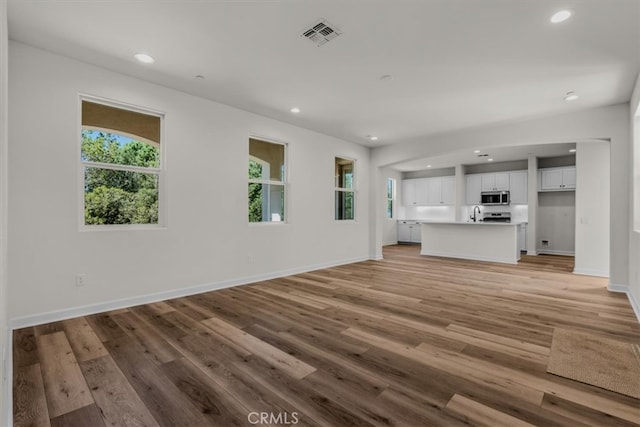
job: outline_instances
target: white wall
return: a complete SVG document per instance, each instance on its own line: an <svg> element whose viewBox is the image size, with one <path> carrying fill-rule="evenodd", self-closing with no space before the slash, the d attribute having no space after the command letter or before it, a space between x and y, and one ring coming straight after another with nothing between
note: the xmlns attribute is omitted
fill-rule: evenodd
<svg viewBox="0 0 640 427"><path fill-rule="evenodd" d="M609 269L610 217L610 208L601 200L610 200L610 185L609 144L604 142L598 143L594 142L584 143L579 142L577 146L576 161L576 192L575 249L576 253L574 271L575 273L608 276Z"/></svg>
<svg viewBox="0 0 640 427"><path fill-rule="evenodd" d="M575 250L576 193L572 191L565 192L538 192L537 231L536 248L538 253L542 252L556 254L573 255ZM546 246L543 246L541 241L546 240L550 243ZM609 242L608 240L604 243L607 250ZM606 255L608 260L608 250Z"/></svg>
<svg viewBox="0 0 640 427"><path fill-rule="evenodd" d="M611 188L616 190L611 192L610 265L610 279L611 283L629 285L629 258L630 188L629 184L630 168L630 145L629 104L625 103L606 107L596 108L565 114L519 122L471 129L428 137L417 141L391 146L379 147L372 150L372 166L388 166L408 160L440 155L453 151L472 149L477 146L498 147L547 143L586 141L598 138L606 138L611 140ZM370 253L375 253L382 243L372 234Z"/></svg>
<svg viewBox="0 0 640 427"><path fill-rule="evenodd" d="M7 168L8 164L7 157L7 124L7 84L8 72L7 65L8 61L6 1L0 0L0 354L3 362L0 368L0 424L11 425L11 404L10 400L11 390L10 371L11 367L8 362L11 358L9 354L10 348L9 341L11 337L7 327L8 322L7 283L7 255L6 251L7 225Z"/></svg>
<svg viewBox="0 0 640 427"><path fill-rule="evenodd" d="M382 173L384 183L383 188L385 189L385 193L383 199L383 211L384 215L382 220L383 245L397 244L397 220L401 218L400 216L402 199L401 198L402 194L401 190L402 184L402 175L400 172L387 168ZM390 219L386 217L386 184L389 178L394 179L396 184L396 196L394 210L394 217Z"/></svg>
<svg viewBox="0 0 640 427"><path fill-rule="evenodd" d="M369 238L369 149L326 136L19 44L11 42L9 51L10 107L9 152L11 190L9 196L9 280L10 316L17 324L48 319L28 317L53 311L52 317L94 309L101 310L105 302L123 300L115 304L131 304L134 297L156 294L160 299L180 288L195 290L318 267L368 258ZM78 93L90 94L165 112L165 147L167 160L168 228L162 230L79 232L78 195L79 124ZM249 133L289 143L289 224L247 225L247 166ZM357 182L356 221L334 222L334 159L336 155L357 159ZM87 273L88 284L80 289L74 285L76 273Z"/></svg>
<svg viewBox="0 0 640 427"><path fill-rule="evenodd" d="M633 207L633 211L629 225L630 244L629 251L629 296L635 306L636 314L640 321L640 214L640 75L639 73L636 83L632 98L630 104L630 125L633 137L633 143L632 150L629 157L633 172L630 180L632 183L628 196L635 200Z"/></svg>

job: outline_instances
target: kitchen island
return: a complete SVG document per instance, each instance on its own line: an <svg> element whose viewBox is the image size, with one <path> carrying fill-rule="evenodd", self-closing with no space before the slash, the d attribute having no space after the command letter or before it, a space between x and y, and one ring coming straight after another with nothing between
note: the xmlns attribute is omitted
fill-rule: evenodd
<svg viewBox="0 0 640 427"><path fill-rule="evenodd" d="M518 243L518 228L523 223L515 222L472 222L450 221L423 221L421 225L422 229L422 242L421 255L426 255L516 264L520 258L520 249Z"/></svg>

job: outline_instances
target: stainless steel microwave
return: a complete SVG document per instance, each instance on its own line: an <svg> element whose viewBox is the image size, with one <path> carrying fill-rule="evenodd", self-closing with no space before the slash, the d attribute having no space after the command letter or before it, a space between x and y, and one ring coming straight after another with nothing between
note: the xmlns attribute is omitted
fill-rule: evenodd
<svg viewBox="0 0 640 427"><path fill-rule="evenodd" d="M481 192L481 205L510 205L510 195L509 191L491 191L489 192Z"/></svg>

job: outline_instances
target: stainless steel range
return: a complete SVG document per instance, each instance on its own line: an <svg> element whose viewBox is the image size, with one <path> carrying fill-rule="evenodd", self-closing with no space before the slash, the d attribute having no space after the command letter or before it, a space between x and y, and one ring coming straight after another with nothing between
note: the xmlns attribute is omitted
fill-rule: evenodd
<svg viewBox="0 0 640 427"><path fill-rule="evenodd" d="M482 219L483 222L511 222L511 213L509 212L485 212Z"/></svg>

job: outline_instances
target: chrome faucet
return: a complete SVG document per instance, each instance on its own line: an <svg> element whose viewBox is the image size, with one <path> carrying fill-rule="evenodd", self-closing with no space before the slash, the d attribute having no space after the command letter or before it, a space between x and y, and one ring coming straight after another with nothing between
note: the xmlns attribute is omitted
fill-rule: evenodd
<svg viewBox="0 0 640 427"><path fill-rule="evenodd" d="M480 207L476 205L473 209L473 215L469 217L475 222L477 221L476 212L477 209L477 214L480 214L481 212Z"/></svg>

